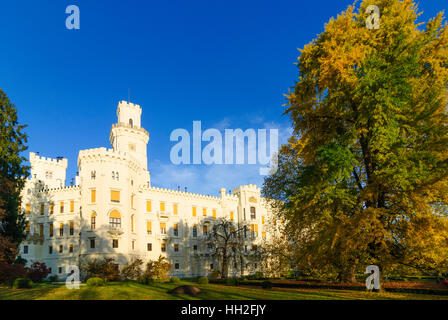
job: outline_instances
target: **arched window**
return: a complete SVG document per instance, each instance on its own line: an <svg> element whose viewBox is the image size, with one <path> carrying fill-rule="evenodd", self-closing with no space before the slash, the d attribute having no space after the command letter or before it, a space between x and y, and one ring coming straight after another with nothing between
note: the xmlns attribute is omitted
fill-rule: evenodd
<svg viewBox="0 0 448 320"><path fill-rule="evenodd" d="M129 119L129 124L132 128L133 126L133 120L131 119Z"/></svg>
<svg viewBox="0 0 448 320"><path fill-rule="evenodd" d="M121 215L117 210L113 210L115 211L112 211L109 217L109 222L110 228L115 229L120 229L121 227Z"/></svg>
<svg viewBox="0 0 448 320"><path fill-rule="evenodd" d="M97 214L93 213L91 215L91 230L95 230L96 226L96 215Z"/></svg>

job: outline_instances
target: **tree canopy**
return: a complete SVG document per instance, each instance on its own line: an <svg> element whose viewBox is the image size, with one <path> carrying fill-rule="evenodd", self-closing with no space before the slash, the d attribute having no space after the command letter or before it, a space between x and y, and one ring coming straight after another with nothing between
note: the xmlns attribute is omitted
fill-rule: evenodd
<svg viewBox="0 0 448 320"><path fill-rule="evenodd" d="M263 192L266 197L285 200L279 212L286 220L288 233L297 243L297 263L304 268L335 275L341 280L353 280L353 274L370 264L376 264L384 271L402 265L426 272L442 272L448 269L448 218L447 214L448 180L448 89L448 28L441 13L424 24L416 22L421 13L412 0L364 0L358 9L352 6L327 23L324 31L302 49L298 61L299 77L294 87L287 96L288 102L285 113L292 118L294 133L288 144L282 147L279 158L279 171L265 180ZM369 5L377 5L381 12L379 29L370 29L365 26L370 13L365 11Z"/></svg>

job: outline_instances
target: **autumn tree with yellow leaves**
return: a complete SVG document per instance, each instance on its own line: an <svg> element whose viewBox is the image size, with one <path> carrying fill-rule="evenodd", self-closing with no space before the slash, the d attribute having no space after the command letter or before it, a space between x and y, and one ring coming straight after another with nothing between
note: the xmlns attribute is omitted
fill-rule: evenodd
<svg viewBox="0 0 448 320"><path fill-rule="evenodd" d="M265 179L263 190L264 196L284 201L279 213L285 220L288 236L295 241L299 269L336 278L342 281L353 281L356 273L362 273L369 264L378 265L383 274L390 272L399 266L405 266L421 272L434 274L448 271L448 59L448 27L441 14L426 23L417 23L420 11L412 0L364 0L358 9L352 6L327 23L324 32L302 49L298 60L299 78L287 97L288 101L286 112L292 119L294 132L288 143L280 149L278 173ZM367 28L366 21L372 15L366 8L375 4L380 10L380 24L378 29Z"/></svg>

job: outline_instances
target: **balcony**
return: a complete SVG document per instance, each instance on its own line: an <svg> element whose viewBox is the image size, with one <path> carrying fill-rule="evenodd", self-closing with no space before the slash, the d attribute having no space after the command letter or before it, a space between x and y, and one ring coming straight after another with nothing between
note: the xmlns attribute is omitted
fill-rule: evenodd
<svg viewBox="0 0 448 320"><path fill-rule="evenodd" d="M169 238L168 234L164 233L159 233L157 236L158 239L161 240L165 240L169 239Z"/></svg>
<svg viewBox="0 0 448 320"><path fill-rule="evenodd" d="M108 233L114 236L122 235L124 233L121 227L115 227L109 226Z"/></svg>
<svg viewBox="0 0 448 320"><path fill-rule="evenodd" d="M157 215L160 219L167 219L169 218L171 214L170 213L166 211L162 212L163 211L159 211L158 210Z"/></svg>

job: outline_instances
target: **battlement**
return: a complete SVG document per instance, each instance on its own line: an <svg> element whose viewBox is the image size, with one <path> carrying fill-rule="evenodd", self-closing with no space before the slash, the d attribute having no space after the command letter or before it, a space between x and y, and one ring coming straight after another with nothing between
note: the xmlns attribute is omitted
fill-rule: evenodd
<svg viewBox="0 0 448 320"><path fill-rule="evenodd" d="M40 164L44 164L52 166L55 166L63 168L67 168L68 162L69 161L65 158L59 159L55 159L47 157L42 157L33 152L30 152L29 157L30 162L32 166L39 163Z"/></svg>
<svg viewBox="0 0 448 320"><path fill-rule="evenodd" d="M118 105L118 108L123 107L135 109L141 111L141 106L130 102L124 101L120 101Z"/></svg>
<svg viewBox="0 0 448 320"><path fill-rule="evenodd" d="M144 186L143 189L145 191L160 192L168 195L172 195L188 197L195 199L209 200L218 201L222 199L219 197L213 196L194 193L175 190L156 187L149 186L151 187ZM230 199L234 198L234 200L237 200L237 196L227 195Z"/></svg>
<svg viewBox="0 0 448 320"><path fill-rule="evenodd" d="M232 193L248 192L246 191L250 192L261 193L261 190L257 185L253 184L247 184L249 185L240 186L231 191L233 192Z"/></svg>

